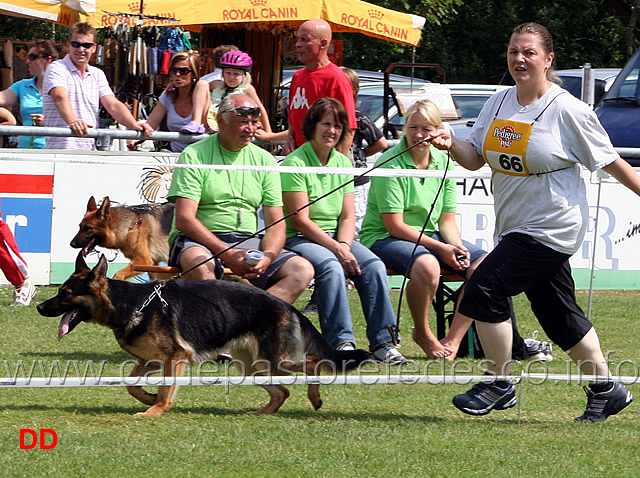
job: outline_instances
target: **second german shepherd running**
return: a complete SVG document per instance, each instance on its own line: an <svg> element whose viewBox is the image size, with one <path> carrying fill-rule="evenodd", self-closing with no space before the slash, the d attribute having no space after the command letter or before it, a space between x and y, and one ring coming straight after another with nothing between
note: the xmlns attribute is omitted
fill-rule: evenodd
<svg viewBox="0 0 640 478"><path fill-rule="evenodd" d="M162 300L155 296L144 309L141 305L149 298L157 282L138 284L106 278L107 263L103 255L92 271L86 264L81 253L77 256L75 273L61 286L57 295L37 306L38 313L47 317L63 315L59 327L59 340L82 322L96 323L111 328L120 346L138 360L130 376L142 376L158 370L166 376L182 376L188 363L197 363L216 358L221 351L230 352L241 374L285 375L297 372L316 374L322 369L335 372L353 369L371 358L365 350L335 351L309 320L291 305L256 287L220 280L188 281L169 281L161 290ZM138 415L160 416L172 406L178 386L159 386L157 395L148 393L140 386L127 386L130 395L151 407ZM261 385L270 395L270 401L255 413L276 413L289 395L288 389L282 385ZM308 385L308 397L316 410L322 406L318 383Z"/></svg>
<svg viewBox="0 0 640 478"><path fill-rule="evenodd" d="M108 195L103 201L100 207L97 207L95 199L92 195L88 202L86 212L79 225L79 231L70 243L71 247L82 250L84 257L97 246L113 249L119 249L132 262L114 274L114 279L125 280L140 273L133 270L133 265L154 265L168 261L169 251L168 238L174 213L175 206L170 203L133 205L112 207Z"/></svg>

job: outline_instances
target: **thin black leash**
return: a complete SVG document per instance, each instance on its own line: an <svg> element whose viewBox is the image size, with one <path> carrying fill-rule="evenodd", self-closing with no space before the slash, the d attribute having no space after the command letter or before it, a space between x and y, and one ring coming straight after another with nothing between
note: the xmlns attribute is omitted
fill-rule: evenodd
<svg viewBox="0 0 640 478"><path fill-rule="evenodd" d="M344 187L367 175L372 171L379 168L417 146L421 144L430 142L433 138L430 136L408 147L387 159L356 176L306 204L270 224L229 246L225 249L205 259L199 263L180 273L170 278L164 280L155 286L151 295L138 311L139 312L149 304L154 295L158 295L161 300L163 300L160 294L161 289L169 282L179 279L190 272L254 237L256 237L270 228L274 226L314 204Z"/></svg>
<svg viewBox="0 0 640 478"><path fill-rule="evenodd" d="M178 279L200 266L214 259L250 239L259 235L272 227L316 203L321 200L348 185L354 182L358 179L368 174L372 171L380 167L422 143L430 142L432 139L430 136L406 148L395 155L387 159L356 176L306 204L252 234L247 237L236 242L218 253L211 256L177 275L165 280L165 282Z"/></svg>
<svg viewBox="0 0 640 478"><path fill-rule="evenodd" d="M390 325L387 326L395 346L399 345L400 318L403 294L405 287L412 265L413 259L422 238L427 225L431 217L437 201L439 197L445 181L451 158L449 149L447 149L447 160L442 179L422 228L415 243L406 268L401 286L397 309L396 322L396 326Z"/></svg>

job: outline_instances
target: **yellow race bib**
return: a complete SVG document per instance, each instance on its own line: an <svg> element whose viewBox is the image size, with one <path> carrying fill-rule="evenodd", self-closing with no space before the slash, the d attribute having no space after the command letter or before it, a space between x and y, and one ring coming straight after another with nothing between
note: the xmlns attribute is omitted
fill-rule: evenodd
<svg viewBox="0 0 640 478"><path fill-rule="evenodd" d="M532 129L531 124L510 120L494 119L486 135L483 147L483 154L486 161L494 171L517 176L529 176L530 174L526 161L526 153L528 142Z"/></svg>

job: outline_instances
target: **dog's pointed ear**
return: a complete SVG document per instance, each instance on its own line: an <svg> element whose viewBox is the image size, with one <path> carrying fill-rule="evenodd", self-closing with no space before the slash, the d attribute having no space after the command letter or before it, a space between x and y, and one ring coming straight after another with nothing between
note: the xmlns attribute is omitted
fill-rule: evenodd
<svg viewBox="0 0 640 478"><path fill-rule="evenodd" d="M91 272L91 279L101 279L106 277L108 268L108 264L105 256L102 253L98 262Z"/></svg>
<svg viewBox="0 0 640 478"><path fill-rule="evenodd" d="M91 196L89 199L87 206L87 213L90 212L97 210L97 207L96 202L94 196Z"/></svg>
<svg viewBox="0 0 640 478"><path fill-rule="evenodd" d="M110 201L109 196L106 196L103 201L100 207L99 212L100 218L104 219L105 218L109 215L110 209Z"/></svg>
<svg viewBox="0 0 640 478"><path fill-rule="evenodd" d="M78 254L75 265L75 272L76 274L82 272L88 271L90 270L85 261L83 256L82 249Z"/></svg>

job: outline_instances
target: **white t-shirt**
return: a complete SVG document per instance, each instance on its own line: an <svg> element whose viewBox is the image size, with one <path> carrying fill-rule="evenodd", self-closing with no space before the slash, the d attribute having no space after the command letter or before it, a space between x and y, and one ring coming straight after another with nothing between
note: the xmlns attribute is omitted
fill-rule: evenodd
<svg viewBox="0 0 640 478"><path fill-rule="evenodd" d="M208 81L210 83L214 81L220 81L223 79L222 76L222 69L218 68L217 67L214 71L208 74L201 76L200 79Z"/></svg>
<svg viewBox="0 0 640 478"><path fill-rule="evenodd" d="M527 163L532 171L552 170L550 172L525 176L514 176L493 170L494 207L496 216L494 239L496 243L506 234L518 232L531 236L543 244L557 251L568 254L574 254L582 243L588 222L588 206L581 164L592 172L613 162L619 157L595 114L587 105L554 84L539 101L523 107L518 103L515 87L495 95L487 101L473 128L469 141L482 156L485 137L498 110L497 119L509 119L533 125L526 151Z"/></svg>

